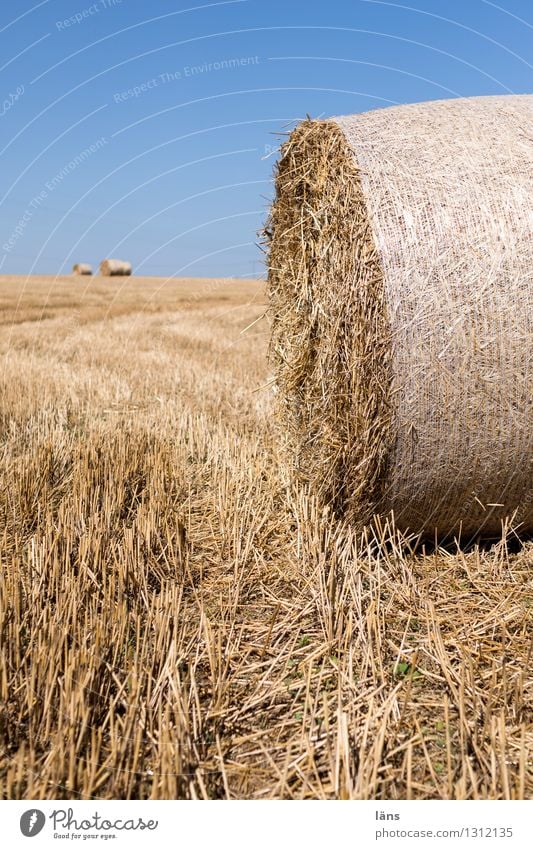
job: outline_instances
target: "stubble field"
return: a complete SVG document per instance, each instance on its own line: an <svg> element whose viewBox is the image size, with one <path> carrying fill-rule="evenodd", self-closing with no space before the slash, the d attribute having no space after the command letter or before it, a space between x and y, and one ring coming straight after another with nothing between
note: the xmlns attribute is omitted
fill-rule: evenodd
<svg viewBox="0 0 533 849"><path fill-rule="evenodd" d="M533 545L519 544L511 531L495 545L459 550L418 549L386 527L362 537L341 526L289 483L281 461L266 354L268 338L264 284L252 281L211 280L0 278L0 557L0 781L2 798L261 798L492 798L530 798L533 793Z"/></svg>

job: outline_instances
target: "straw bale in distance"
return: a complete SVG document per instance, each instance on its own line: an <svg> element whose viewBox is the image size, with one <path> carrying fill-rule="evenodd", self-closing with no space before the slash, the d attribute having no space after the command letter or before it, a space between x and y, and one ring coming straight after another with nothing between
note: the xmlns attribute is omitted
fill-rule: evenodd
<svg viewBox="0 0 533 849"><path fill-rule="evenodd" d="M93 275L92 265L85 263L78 263L73 265L73 269L72 270L73 274L78 275Z"/></svg>
<svg viewBox="0 0 533 849"><path fill-rule="evenodd" d="M132 268L131 263L116 259L106 259L100 263L100 274L103 276L128 276L132 274Z"/></svg>

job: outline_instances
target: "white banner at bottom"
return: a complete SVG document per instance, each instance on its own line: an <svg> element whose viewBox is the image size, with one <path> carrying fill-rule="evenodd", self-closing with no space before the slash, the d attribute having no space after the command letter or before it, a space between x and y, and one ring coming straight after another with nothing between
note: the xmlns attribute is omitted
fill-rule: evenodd
<svg viewBox="0 0 533 849"><path fill-rule="evenodd" d="M337 846L347 849L364 849L370 847L407 847L411 849L433 849L460 846L499 847L533 847L533 801L412 801L390 802L356 801L323 802L319 801L216 801L212 802L166 801L61 801L5 801L1 803L2 824L1 843L7 848L24 846L36 849L74 845L110 846L122 849L129 847L198 847L204 849L327 849Z"/></svg>

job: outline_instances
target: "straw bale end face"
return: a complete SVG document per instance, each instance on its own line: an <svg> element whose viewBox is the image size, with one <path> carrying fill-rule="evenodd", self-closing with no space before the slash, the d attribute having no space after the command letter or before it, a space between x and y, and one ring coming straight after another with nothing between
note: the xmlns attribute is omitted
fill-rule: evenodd
<svg viewBox="0 0 533 849"><path fill-rule="evenodd" d="M270 351L277 375L279 411L288 439L288 450L298 478L309 483L324 503L328 503L337 512L355 511L363 522L370 519L382 497L391 442L391 352L383 284L383 275L374 241L356 163L339 127L333 122L307 120L296 129L283 148L276 175L276 198L268 225L271 236L269 263L269 293L273 323Z"/></svg>
<svg viewBox="0 0 533 849"><path fill-rule="evenodd" d="M303 121L284 143L276 171L276 195L266 229L269 246L269 293L272 321L270 355L278 378L276 400L287 457L296 477L336 513L359 526L393 510L399 529L432 534L497 534L508 516L523 530L533 531L533 404L530 369L533 351L533 184L533 98L529 96L503 96L416 104L324 121Z"/></svg>

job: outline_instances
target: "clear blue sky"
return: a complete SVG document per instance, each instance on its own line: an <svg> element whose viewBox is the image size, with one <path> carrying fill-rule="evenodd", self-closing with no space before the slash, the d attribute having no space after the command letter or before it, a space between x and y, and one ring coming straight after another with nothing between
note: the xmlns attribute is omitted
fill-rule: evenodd
<svg viewBox="0 0 533 849"><path fill-rule="evenodd" d="M272 167L281 132L308 113L313 117L352 113L399 103L473 95L533 92L533 3L529 0L423 0L379 2L372 0L320 0L314 3L284 0L238 0L218 3L121 0L17 0L3 3L0 14L1 80L0 132L2 232L0 255L1 273L68 273L74 260L96 263L107 255L130 259L137 273L171 276L256 276L263 273L263 259L256 240L272 194Z"/></svg>

